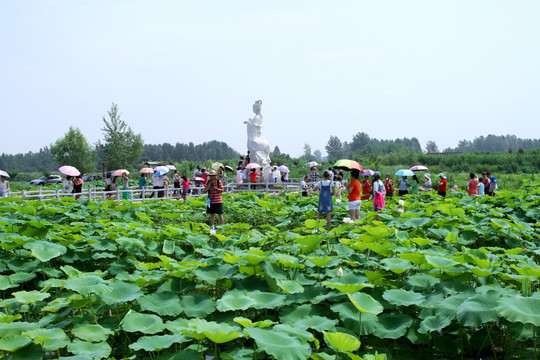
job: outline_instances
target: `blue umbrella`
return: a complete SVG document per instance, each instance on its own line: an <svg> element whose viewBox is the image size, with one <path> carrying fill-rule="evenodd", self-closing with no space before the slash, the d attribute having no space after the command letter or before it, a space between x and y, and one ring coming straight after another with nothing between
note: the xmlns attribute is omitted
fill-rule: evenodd
<svg viewBox="0 0 540 360"><path fill-rule="evenodd" d="M412 171L407 169L399 169L395 174L395 175L400 176L412 176L416 174Z"/></svg>
<svg viewBox="0 0 540 360"><path fill-rule="evenodd" d="M165 168L161 168L163 169L159 169L154 175L155 176L161 176L169 172L169 169Z"/></svg>

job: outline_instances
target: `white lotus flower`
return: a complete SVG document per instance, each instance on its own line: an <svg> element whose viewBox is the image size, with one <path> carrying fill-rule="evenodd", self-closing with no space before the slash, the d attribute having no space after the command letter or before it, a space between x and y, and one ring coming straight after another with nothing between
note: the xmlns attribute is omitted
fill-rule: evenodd
<svg viewBox="0 0 540 360"><path fill-rule="evenodd" d="M403 209L399 208L396 210L400 213L403 213L405 211Z"/></svg>
<svg viewBox="0 0 540 360"><path fill-rule="evenodd" d="M346 216L343 220L344 223L354 223L354 222L351 218L347 217Z"/></svg>
<svg viewBox="0 0 540 360"><path fill-rule="evenodd" d="M337 272L337 276L339 277L343 276L343 269L340 267Z"/></svg>
<svg viewBox="0 0 540 360"><path fill-rule="evenodd" d="M400 199L398 202L399 205L401 206L405 204L404 200Z"/></svg>
<svg viewBox="0 0 540 360"><path fill-rule="evenodd" d="M210 230L210 235L215 235L216 234L216 230L215 229L211 229L213 230Z"/></svg>
<svg viewBox="0 0 540 360"><path fill-rule="evenodd" d="M336 203L340 203L343 201L340 199L336 199L335 201Z"/></svg>

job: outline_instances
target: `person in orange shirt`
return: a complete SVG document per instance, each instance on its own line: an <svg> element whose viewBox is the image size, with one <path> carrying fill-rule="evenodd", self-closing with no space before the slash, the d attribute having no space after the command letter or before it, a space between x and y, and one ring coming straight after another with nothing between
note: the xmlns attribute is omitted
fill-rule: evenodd
<svg viewBox="0 0 540 360"><path fill-rule="evenodd" d="M362 187L360 182L358 179L360 175L358 170L354 169L351 172L351 180L347 187L348 197L348 202L349 212L352 220L354 221L360 218L360 214L361 198L360 196Z"/></svg>
<svg viewBox="0 0 540 360"><path fill-rule="evenodd" d="M369 177L366 175L362 181L361 183L362 185L362 200L369 200L371 191L371 184L369 180Z"/></svg>

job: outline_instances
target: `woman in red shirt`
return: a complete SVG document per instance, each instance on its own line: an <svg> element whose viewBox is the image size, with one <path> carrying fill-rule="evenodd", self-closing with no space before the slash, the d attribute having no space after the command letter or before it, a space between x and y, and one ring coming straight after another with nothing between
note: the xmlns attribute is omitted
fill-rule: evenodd
<svg viewBox="0 0 540 360"><path fill-rule="evenodd" d="M447 188L447 183L446 176L442 173L441 172L438 176L440 179L439 185L438 194L444 197L446 196Z"/></svg>
<svg viewBox="0 0 540 360"><path fill-rule="evenodd" d="M257 178L259 175L259 173L257 173L255 168L253 168L249 174L250 182L254 184L257 183ZM251 189L255 191L256 185L250 185Z"/></svg>
<svg viewBox="0 0 540 360"><path fill-rule="evenodd" d="M467 187L468 195L478 195L478 187L479 181L477 177L474 173L471 173L470 175L470 179L467 184Z"/></svg>
<svg viewBox="0 0 540 360"><path fill-rule="evenodd" d="M215 215L216 213L218 216L219 222L221 225L224 223L223 214L223 203L222 194L224 190L223 185L221 181L217 179L217 172L213 170L208 173L209 179L202 193L208 193L208 197L207 208L206 212L210 215L210 224L212 229L214 229Z"/></svg>
<svg viewBox="0 0 540 360"><path fill-rule="evenodd" d="M361 183L362 185L362 200L369 200L371 191L371 184L369 180L369 177L366 175L364 179Z"/></svg>
<svg viewBox="0 0 540 360"><path fill-rule="evenodd" d="M360 214L361 200L360 196L362 187L360 182L358 179L360 175L358 170L354 169L351 172L351 180L347 187L347 192L349 193L348 197L348 201L350 216L353 221L360 218Z"/></svg>

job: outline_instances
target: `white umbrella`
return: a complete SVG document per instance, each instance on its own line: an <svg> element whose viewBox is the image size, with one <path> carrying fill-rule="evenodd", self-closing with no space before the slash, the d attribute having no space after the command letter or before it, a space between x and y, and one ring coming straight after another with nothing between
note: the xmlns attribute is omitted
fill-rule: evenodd
<svg viewBox="0 0 540 360"><path fill-rule="evenodd" d="M10 177L8 173L2 170L0 170L0 175L6 177L10 178L8 177Z"/></svg>
<svg viewBox="0 0 540 360"><path fill-rule="evenodd" d="M304 166L312 168L310 167L312 167L320 165L315 161L311 161L305 164L304 165Z"/></svg>

